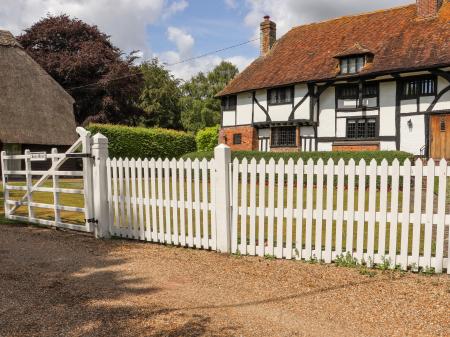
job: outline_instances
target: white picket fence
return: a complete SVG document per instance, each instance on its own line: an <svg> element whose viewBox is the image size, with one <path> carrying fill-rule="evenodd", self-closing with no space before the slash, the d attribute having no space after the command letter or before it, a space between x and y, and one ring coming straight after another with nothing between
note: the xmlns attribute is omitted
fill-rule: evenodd
<svg viewBox="0 0 450 337"><path fill-rule="evenodd" d="M348 253L353 257L370 265L389 262L394 267L398 265L403 269L433 268L438 272L448 268L448 233L450 218L446 203L446 189L449 182L450 169L444 159L437 167L431 159L425 167L420 159L412 166L408 159L402 166L396 159L390 166L385 160L379 166L374 160L367 165L363 160L357 164L352 160L346 165L342 159L336 164L331 160L327 162L279 161L230 161L225 153L229 148L216 149L216 160L136 160L108 159L107 164L110 233L116 236L183 246L224 251L246 255L273 256L277 258L334 261L338 257ZM218 205L225 205L220 211Z"/></svg>
<svg viewBox="0 0 450 337"><path fill-rule="evenodd" d="M402 269L423 267L434 268L438 272L449 268L448 249L444 252L445 242L448 247L448 231L450 216L446 210L446 188L449 183L450 169L444 159L436 168L432 159L425 167L419 159L413 167L408 159L401 167L396 159L390 167L385 159L379 166L374 159L368 166L363 159L357 166L352 159L347 166L342 159L336 165L331 159L325 164L321 159L315 164L311 159L305 164L301 159L296 163L291 159L286 163L281 159L277 164L273 159L268 162L245 159L241 162L234 160L232 166L232 252L259 256L270 255L279 258L312 260L317 259L329 263L348 252L353 257L370 265L389 261L392 266L400 265ZM422 191L424 180L427 188Z"/></svg>
<svg viewBox="0 0 450 337"><path fill-rule="evenodd" d="M173 160L136 160L108 159L107 163L108 181L108 193L110 224L111 235L129 238L206 249L216 249L216 240L214 174L214 160L209 161Z"/></svg>
<svg viewBox="0 0 450 337"><path fill-rule="evenodd" d="M401 164L396 159L392 164L360 161L319 162L287 161L231 160L231 151L226 145L218 145L213 160L109 159L107 138L99 134L93 137L82 131L82 136L68 152L73 151L76 146L83 146L83 171L65 172L59 170L60 165L70 154L47 154L54 161L50 171L32 171L29 165L33 154L9 156L2 152L5 213L8 218L86 231L94 231L96 236L106 238L113 236L236 254L270 256L289 259L320 260L329 263L346 254L369 265L389 262L392 267L399 266L403 269L433 268L437 272L447 271L450 275L449 242L450 204L447 198L450 181L450 168L444 159L437 166L432 159L425 166L420 159L413 164L408 160ZM72 207L60 204L60 193L84 193L86 207ZM81 226L61 222L59 211L85 212L86 224ZM84 189L60 189L58 178L62 176L83 176ZM54 203L50 205L34 202L32 192L54 192ZM55 209L55 220L51 221L37 218L32 210L40 207ZM8 159L26 160L26 170L14 171L8 170ZM24 174L27 181L25 186L18 187L8 181L9 175ZM12 200L9 195L10 190L20 190L25 193L20 200ZM28 207L28 216L21 217L13 213L20 206ZM50 188L41 185L49 177L54 182ZM32 176L42 176L36 183L32 183Z"/></svg>

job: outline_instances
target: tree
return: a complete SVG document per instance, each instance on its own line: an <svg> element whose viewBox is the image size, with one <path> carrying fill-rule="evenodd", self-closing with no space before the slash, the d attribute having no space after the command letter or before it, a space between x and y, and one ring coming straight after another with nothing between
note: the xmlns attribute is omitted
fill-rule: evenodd
<svg viewBox="0 0 450 337"><path fill-rule="evenodd" d="M181 127L180 119L181 111L180 101L181 95L180 84L180 80L176 79L173 75L160 64L157 59L152 59L151 61L143 63L140 68L143 78L143 89L140 96L139 105L144 112L140 118L140 124L147 126L156 126L165 128L180 129Z"/></svg>
<svg viewBox="0 0 450 337"><path fill-rule="evenodd" d="M223 61L210 72L205 75L201 72L183 85L182 90L183 96L181 100L182 109L181 118L181 122L185 130L196 132L201 129L219 124L221 120L220 107L220 101L214 96L220 91L237 75L239 71L236 66L228 62Z"/></svg>
<svg viewBox="0 0 450 337"><path fill-rule="evenodd" d="M137 69L133 64L136 58L134 53L125 56L122 51L111 43L108 36L100 31L96 26L91 26L78 19L73 19L66 15L47 16L26 30L24 34L17 38L28 53L64 88L70 93L75 100L75 117L78 125L91 120L103 122L135 124L141 112L136 103L139 96L142 81Z"/></svg>

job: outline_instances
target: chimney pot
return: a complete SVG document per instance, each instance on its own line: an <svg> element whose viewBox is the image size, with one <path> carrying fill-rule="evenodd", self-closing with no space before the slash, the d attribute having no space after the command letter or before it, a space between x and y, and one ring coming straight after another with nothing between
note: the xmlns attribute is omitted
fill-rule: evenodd
<svg viewBox="0 0 450 337"><path fill-rule="evenodd" d="M276 41L276 26L275 22L271 21L269 15L265 15L267 16L263 16L264 20L260 25L260 52L261 56L263 56L267 54L271 49Z"/></svg>
<svg viewBox="0 0 450 337"><path fill-rule="evenodd" d="M442 6L443 0L416 0L417 12L418 17L421 18L428 18L437 16L438 13L441 6Z"/></svg>

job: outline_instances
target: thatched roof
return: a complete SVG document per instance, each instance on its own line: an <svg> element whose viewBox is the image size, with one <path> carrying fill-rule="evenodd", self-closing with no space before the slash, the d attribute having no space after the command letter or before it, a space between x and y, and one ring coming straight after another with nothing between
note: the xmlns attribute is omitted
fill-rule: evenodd
<svg viewBox="0 0 450 337"><path fill-rule="evenodd" d="M0 142L5 143L62 145L71 145L76 139L75 122L73 111L73 98L26 53L10 32L0 30Z"/></svg>

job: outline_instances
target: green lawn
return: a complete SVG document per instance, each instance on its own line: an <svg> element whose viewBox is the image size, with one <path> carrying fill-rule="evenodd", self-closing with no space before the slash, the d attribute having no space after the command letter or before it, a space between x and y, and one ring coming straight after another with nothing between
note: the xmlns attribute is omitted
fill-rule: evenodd
<svg viewBox="0 0 450 337"><path fill-rule="evenodd" d="M71 206L84 207L84 202L83 195L62 193L60 196L61 204ZM80 224L84 223L84 214L82 213L61 211L61 217L64 222L76 223ZM36 202L53 204L53 194L48 192L35 192L32 199ZM60 187L82 189L82 180L78 179L62 179L60 182ZM54 220L54 211L50 209L35 208L35 213L38 218ZM23 191L10 191L10 198L18 201L24 193ZM374 231L375 241L375 252L378 248L379 224L376 222ZM353 245L356 246L357 230L357 222L353 221ZM275 209L274 214L277 214L278 199L277 186L275 186L274 201ZM343 235L343 248L346 245L345 236L347 229L347 224L344 220L342 229ZM325 245L326 225L325 218L322 223L322 240ZM25 206L21 206L17 211L17 215L27 215L27 210ZM400 247L401 225L400 223L397 228L397 246ZM369 207L369 192L365 191L365 210L367 211ZM409 225L409 250L411 250L412 242L412 224ZM388 248L390 230L388 222L386 228L386 236L385 241ZM347 210L348 191L344 189L344 210ZM303 207L306 208L307 193L306 186L303 190ZM193 231L195 236L196 213L193 209L192 215ZM1 200L0 215L3 220L3 189L1 187ZM274 243L276 246L277 221L277 217L274 220ZM287 207L287 188L283 188L284 207ZM286 219L283 219L283 241L286 241ZM356 189L354 197L354 205L356 211L358 208L358 195ZM269 191L267 187L265 189L265 205L268 206L269 196ZM333 204L334 210L337 205L337 191L334 189ZM390 209L391 192L387 193L387 211L391 210ZM247 239L249 238L250 230L250 216L247 216ZM250 185L247 186L247 206L250 206ZM324 184L323 203L325 210L326 206L326 184ZM421 233L421 250L423 250L424 227L422 224ZM238 234L240 239L242 218L239 216L238 225ZM293 241L295 242L296 224L294 214L293 227ZM336 223L334 220L333 225L333 244L336 238ZM401 211L403 195L400 191L399 196L399 212ZM317 202L316 198L317 190L313 190L313 204L315 208ZM314 221L312 235L313 242L315 242L316 222ZM305 220L303 220L303 236L302 241L304 242L306 237ZM376 202L376 210L379 211L379 203L380 193L377 193ZM293 198L293 205L296 205L297 200L296 189L294 189ZM259 186L257 186L255 197L257 204L259 200ZM266 217L265 222L265 237L267 238L268 219ZM256 218L256 237L258 237L259 218ZM52 187L52 181L49 180L42 186L47 187ZM240 184L239 191L239 203L241 203L242 187ZM367 240L367 228L368 224L366 222L365 227L365 243ZM450 180L447 192L450 201ZM192 187L192 200L194 200L194 187ZM21 185L24 183L14 182L10 184ZM186 227L188 214L185 209ZM208 220L211 224L211 215L209 211ZM187 185L185 185L185 199L187 195ZM200 184L200 194L202 197L202 184ZM171 211L171 221L173 221L173 214ZM203 219L203 213L201 212L201 222ZM157 211L157 221L160 219ZM411 198L413 198L413 191L411 191ZM411 204L411 212L414 211ZM177 217L180 218L180 212Z"/></svg>

